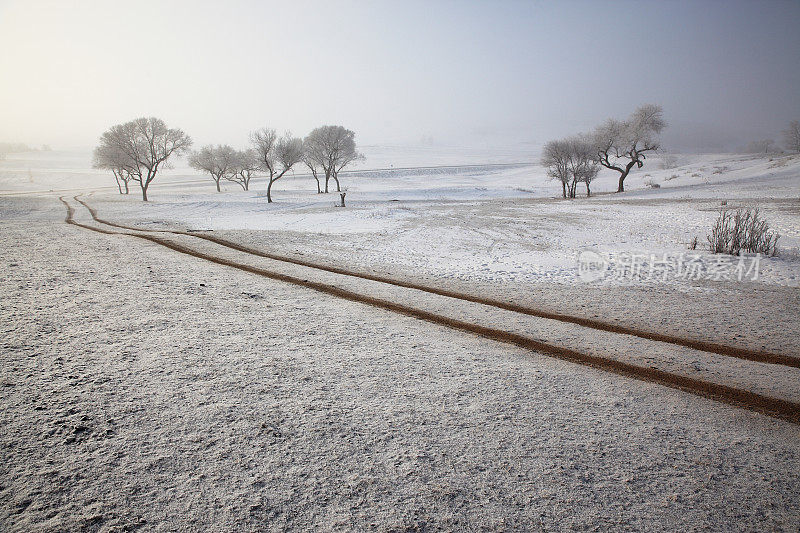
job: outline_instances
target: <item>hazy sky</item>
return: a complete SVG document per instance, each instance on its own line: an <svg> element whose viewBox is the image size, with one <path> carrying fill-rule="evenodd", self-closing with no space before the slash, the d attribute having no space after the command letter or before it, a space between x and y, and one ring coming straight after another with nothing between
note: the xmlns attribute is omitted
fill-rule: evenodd
<svg viewBox="0 0 800 533"><path fill-rule="evenodd" d="M589 128L609 116L624 117L640 103L662 103L670 126L664 139L675 149L733 147L755 138L777 137L791 119L800 119L800 2L738 1L645 2L393 1L248 2L244 1L72 1L0 0L0 140L70 147L92 146L107 126L140 116L155 115L188 132L199 143L245 144L248 131L266 125L303 135L319 124L340 123L356 131L359 143L416 143L426 135L443 144L536 143Z"/></svg>

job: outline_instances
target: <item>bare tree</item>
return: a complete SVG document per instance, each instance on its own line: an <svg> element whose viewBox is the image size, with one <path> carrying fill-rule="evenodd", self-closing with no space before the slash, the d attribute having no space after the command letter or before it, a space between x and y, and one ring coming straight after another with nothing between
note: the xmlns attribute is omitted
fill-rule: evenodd
<svg viewBox="0 0 800 533"><path fill-rule="evenodd" d="M318 194L322 193L319 175L320 166L317 161L321 160L311 153L312 148L307 144L304 153L303 162L310 171L312 175L316 182ZM304 143L307 143L305 140Z"/></svg>
<svg viewBox="0 0 800 533"><path fill-rule="evenodd" d="M591 196L590 185L599 172L600 166L597 160L593 144L586 136L575 136L567 139L566 143L568 150L568 170L571 178L569 195L571 199L576 197L576 188L578 183L585 183L587 191L587 196Z"/></svg>
<svg viewBox="0 0 800 533"><path fill-rule="evenodd" d="M94 149L93 156L93 168L111 170L115 178L120 194L129 194L129 182L132 176L130 168L133 168L133 164L119 147L107 144L101 141L101 144ZM123 193L122 186L123 182L125 189Z"/></svg>
<svg viewBox="0 0 800 533"><path fill-rule="evenodd" d="M348 165L358 160L363 159L363 155L357 151L354 136L354 132L341 126L326 125L314 129L305 139L306 150L307 156L319 167L325 172L325 193L329 192L329 181L332 177L336 183L337 191L341 192L341 186L338 177L339 172Z"/></svg>
<svg viewBox="0 0 800 533"><path fill-rule="evenodd" d="M235 151L233 165L230 173L225 177L230 181L237 183L242 187L244 191L248 191L250 181L254 174L260 170L259 160L254 150Z"/></svg>
<svg viewBox="0 0 800 533"><path fill-rule="evenodd" d="M216 185L217 192L221 192L220 181L227 178L233 171L236 151L228 145L208 145L203 147L199 150L191 153L188 159L189 165L193 168L210 174Z"/></svg>
<svg viewBox="0 0 800 533"><path fill-rule="evenodd" d="M275 173L275 159L274 155L275 147L278 138L274 129L267 128L263 128L250 134L250 139L253 146L253 150L258 158L260 169L268 173L270 180Z"/></svg>
<svg viewBox="0 0 800 533"><path fill-rule="evenodd" d="M606 168L617 171L620 175L617 192L624 192L624 181L633 167L642 168L647 152L653 152L658 150L660 146L657 137L666 125L663 116L663 108L659 105L648 104L640 106L626 121L609 119L595 130L592 135L597 160L599 164Z"/></svg>
<svg viewBox="0 0 800 533"><path fill-rule="evenodd" d="M570 181L569 162L569 147L567 141L561 140L554 140L547 143L544 147L540 164L546 169L548 177L560 181L562 188L562 194L563 198L567 198L567 187Z"/></svg>
<svg viewBox="0 0 800 533"><path fill-rule="evenodd" d="M153 117L146 118L142 117L123 124L113 126L101 136L101 145L112 146L124 153L132 180L138 182L142 191L143 201L147 201L147 191L150 185L155 179L159 170L167 165L168 160L173 154L179 155L188 151L192 143L192 139L180 129L168 128L163 120Z"/></svg>
<svg viewBox="0 0 800 533"><path fill-rule="evenodd" d="M800 152L800 121L795 120L790 122L788 128L783 131L784 147L791 152Z"/></svg>
<svg viewBox="0 0 800 533"><path fill-rule="evenodd" d="M282 177L296 164L302 160L304 153L304 144L302 139L294 137L288 132L278 139L274 129L264 128L251 134L251 139L261 170L267 172L269 180L267 188L267 195L268 203L272 203L271 191L273 184Z"/></svg>
<svg viewBox="0 0 800 533"><path fill-rule="evenodd" d="M343 146L339 153L335 163L332 167L332 177L336 183L338 193L342 191L338 177L341 170L347 166L357 161L362 161L365 159L364 155L357 151L354 139L354 133L348 129L348 138L343 142ZM344 206L344 197L342 197L342 206Z"/></svg>

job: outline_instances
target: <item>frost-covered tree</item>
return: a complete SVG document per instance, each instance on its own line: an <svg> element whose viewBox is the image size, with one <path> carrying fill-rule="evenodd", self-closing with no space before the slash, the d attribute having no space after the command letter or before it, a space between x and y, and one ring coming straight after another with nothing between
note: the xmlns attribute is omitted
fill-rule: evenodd
<svg viewBox="0 0 800 533"><path fill-rule="evenodd" d="M207 145L196 151L191 153L188 159L189 166L197 170L210 174L216 185L217 192L221 192L220 180L229 178L230 174L234 172L234 165L236 161L236 151L231 147L227 145Z"/></svg>
<svg viewBox="0 0 800 533"><path fill-rule="evenodd" d="M304 152L303 162L309 170L316 182L318 194L322 193L320 181L319 176L320 166L318 162L318 158L312 155L310 151L309 145L304 141L306 144L306 148Z"/></svg>
<svg viewBox="0 0 800 533"><path fill-rule="evenodd" d="M147 191L150 185L155 179L159 170L165 167L171 155L180 155L188 151L192 143L191 138L180 129L167 127L163 120L153 117L146 118L142 117L125 123L113 126L101 136L101 145L111 146L121 151L125 156L129 168L131 179L140 185L143 201L147 201Z"/></svg>
<svg viewBox="0 0 800 533"><path fill-rule="evenodd" d="M120 194L129 194L129 183L132 177L131 171L134 167L133 161L117 146L108 144L101 139L101 144L94 149L93 156L93 168L111 170L115 178ZM124 183L124 192L121 188Z"/></svg>
<svg viewBox="0 0 800 533"><path fill-rule="evenodd" d="M788 127L783 133L784 147L791 152L800 152L800 121L795 120L790 122Z"/></svg>
<svg viewBox="0 0 800 533"><path fill-rule="evenodd" d="M563 140L554 140L548 142L544 147L540 163L546 170L549 177L560 182L562 186L562 194L563 198L567 198L567 187L570 181L569 162L569 146L567 141Z"/></svg>
<svg viewBox="0 0 800 533"><path fill-rule="evenodd" d="M292 167L303 159L304 153L304 144L302 139L294 137L288 132L282 137L278 138L274 129L264 128L251 133L251 141L261 169L268 174L267 198L268 203L272 203L271 191L273 184L287 173Z"/></svg>
<svg viewBox="0 0 800 533"><path fill-rule="evenodd" d="M259 160L254 150L245 150L241 151L236 151L234 155L234 162L231 171L226 177L229 181L237 183L242 187L244 191L248 191L250 181L254 174L260 170Z"/></svg>
<svg viewBox="0 0 800 533"><path fill-rule="evenodd" d="M596 159L595 148L590 139L583 135L579 135L564 139L551 141L545 145L542 156L541 163L546 169L548 176L562 184L562 197L567 198L575 198L578 184L585 183L587 190L587 196L591 195L590 185L598 173L600 166Z"/></svg>
<svg viewBox="0 0 800 533"><path fill-rule="evenodd" d="M648 152L654 152L660 148L658 136L666 125L663 116L663 108L659 105L648 104L640 106L628 119L622 121L613 119L609 119L595 130L592 135L592 141L595 147L596 158L599 164L620 174L618 182L618 192L624 192L624 181L634 166L641 169Z"/></svg>
<svg viewBox="0 0 800 533"><path fill-rule="evenodd" d="M329 181L332 177L336 183L337 191L341 192L341 186L338 177L340 171L348 165L365 157L357 151L354 136L354 132L341 126L325 125L314 129L305 139L306 155L317 167L323 170L325 177L325 193L329 192Z"/></svg>
<svg viewBox="0 0 800 533"><path fill-rule="evenodd" d="M572 199L576 197L576 189L578 183L584 183L587 191L587 196L591 196L590 185L599 172L600 166L597 160L593 144L586 136L575 136L566 140L566 144L568 149L568 162L567 166L571 179L569 186L569 195Z"/></svg>
<svg viewBox="0 0 800 533"><path fill-rule="evenodd" d="M275 159L274 155L275 145L278 138L274 129L267 128L263 128L250 134L250 138L253 149L259 162L260 170L267 172L270 179L275 173Z"/></svg>

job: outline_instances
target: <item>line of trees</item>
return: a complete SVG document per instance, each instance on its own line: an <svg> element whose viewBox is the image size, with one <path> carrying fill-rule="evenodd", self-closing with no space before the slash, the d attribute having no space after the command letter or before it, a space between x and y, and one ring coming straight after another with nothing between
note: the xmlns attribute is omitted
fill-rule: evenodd
<svg viewBox="0 0 800 533"><path fill-rule="evenodd" d="M324 179L324 192L329 193L331 179L336 185L336 192L342 192L338 174L348 165L364 158L357 150L354 132L338 125L326 125L314 129L303 139L293 136L288 132L279 137L274 129L265 127L250 133L251 150L238 151L226 145L206 146L191 154L189 158L190 167L211 174L220 192L220 181L224 179L239 183L245 190L249 190L249 181L254 173L263 173L267 178L267 201L272 202L272 190L275 183L299 164L305 164L316 183L317 193L323 192L321 179Z"/></svg>
<svg viewBox="0 0 800 533"><path fill-rule="evenodd" d="M772 138L756 140L750 142L745 146L739 147L738 151L746 153L757 154L775 154L784 153L780 145ZM783 149L790 153L795 153L800 152L800 121L795 120L790 122L787 128L781 132L783 139Z"/></svg>
<svg viewBox="0 0 800 533"><path fill-rule="evenodd" d="M251 179L260 169L258 156L255 150L236 150L228 145L207 145L189 155L188 162L191 167L197 170L209 173L216 184L217 192L221 192L220 182L224 179L239 184L244 191L248 191Z"/></svg>
<svg viewBox="0 0 800 533"><path fill-rule="evenodd" d="M577 183L586 183L587 195L591 195L590 184L602 167L619 173L617 192L624 192L624 181L634 167L642 168L649 153L658 151L660 147L658 136L666 125L663 116L663 108L659 105L648 104L640 106L627 120L608 119L591 133L548 142L544 148L541 163L546 169L548 176L561 182L563 198L575 198Z"/></svg>
<svg viewBox="0 0 800 533"><path fill-rule="evenodd" d="M251 179L259 173L267 177L267 201L271 204L273 184L300 164L305 164L317 184L317 193L323 192L321 179L324 179L324 192L329 193L331 179L336 185L336 191L341 192L339 173L348 165L365 157L357 150L354 132L338 125L326 125L314 129L303 139L287 133L279 137L274 129L266 127L250 133L251 148L239 151L228 145L206 145L195 151L189 151L193 140L181 130L168 128L162 120L152 117L138 119L112 127L101 136L100 143L94 150L94 167L111 171L121 194L129 194L131 181L138 182L141 188L143 200L147 202L147 189L172 155L188 154L188 163L192 168L209 174L215 183L217 191L221 191L221 181L225 180L239 184L245 192L249 190Z"/></svg>

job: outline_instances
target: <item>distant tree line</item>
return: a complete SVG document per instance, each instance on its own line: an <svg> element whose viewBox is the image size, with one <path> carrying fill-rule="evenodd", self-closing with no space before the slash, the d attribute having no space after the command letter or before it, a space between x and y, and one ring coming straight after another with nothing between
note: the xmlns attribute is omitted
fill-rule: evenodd
<svg viewBox="0 0 800 533"><path fill-rule="evenodd" d="M746 146L738 148L740 152L755 154L766 154L783 153L781 146L772 138L750 141ZM795 120L790 122L787 128L782 131L783 143L782 148L790 153L795 153L800 152L800 121Z"/></svg>
<svg viewBox="0 0 800 533"><path fill-rule="evenodd" d="M586 185L587 196L591 195L590 185L602 167L619 173L617 192L624 192L624 181L634 167L641 169L648 154L657 151L660 147L658 136L666 125L663 116L663 108L659 105L647 104L641 106L626 120L609 119L591 132L548 142L544 147L541 163L546 169L549 177L562 183L562 194L564 198L575 198L578 183L582 183Z"/></svg>
<svg viewBox="0 0 800 533"><path fill-rule="evenodd" d="M40 148L32 147L23 143L16 143L2 142L0 145L0 159L4 158L6 154L42 151L51 151L50 145L42 144Z"/></svg>
<svg viewBox="0 0 800 533"><path fill-rule="evenodd" d="M278 137L274 129L265 127L250 133L251 147L239 151L228 145L207 145L191 152L192 139L181 130L168 128L162 120L153 117L138 119L112 127L101 136L100 143L94 150L94 167L111 171L121 194L129 194L131 180L139 184L143 200L147 202L147 191L160 169L165 167L170 156L188 154L188 163L192 168L210 174L219 193L222 180L238 183L244 191L249 191L251 179L258 173L267 177L267 201L272 202L273 184L301 163L307 167L316 183L317 193L323 193L321 178L324 182L324 192L328 193L331 179L335 182L337 191L342 192L338 174L348 165L364 158L356 149L354 132L341 126L329 125L316 128L303 139L287 134Z"/></svg>

